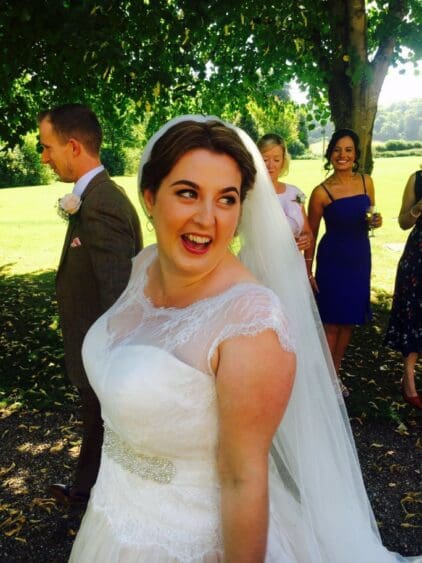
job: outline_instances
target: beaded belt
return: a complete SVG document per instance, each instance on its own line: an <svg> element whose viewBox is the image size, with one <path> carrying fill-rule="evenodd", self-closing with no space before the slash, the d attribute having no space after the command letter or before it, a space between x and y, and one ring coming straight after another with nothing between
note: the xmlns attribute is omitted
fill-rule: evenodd
<svg viewBox="0 0 422 563"><path fill-rule="evenodd" d="M104 437L103 448L107 455L126 470L141 477L141 478L151 480L163 484L167 484L171 482L176 473L176 468L172 461L164 457L150 456L137 452L129 445L122 441L118 435L106 425L104 425Z"/></svg>

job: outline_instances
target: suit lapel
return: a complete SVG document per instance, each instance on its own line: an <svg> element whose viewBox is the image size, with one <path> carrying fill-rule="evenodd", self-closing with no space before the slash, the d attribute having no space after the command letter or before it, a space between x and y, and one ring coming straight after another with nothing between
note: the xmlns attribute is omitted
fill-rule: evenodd
<svg viewBox="0 0 422 563"><path fill-rule="evenodd" d="M70 217L66 233L64 242L60 259L59 263L58 270L59 271L63 263L70 246L72 238L72 234L74 230L78 220L77 217Z"/></svg>
<svg viewBox="0 0 422 563"><path fill-rule="evenodd" d="M69 217L69 222L65 237L64 243L58 268L58 273L62 265L69 250L72 239L72 235L74 230L79 221L79 212L75 215ZM105 181L111 181L108 174L104 169L94 177L89 183L85 189L81 197L82 205L84 200L89 193L93 190L100 184Z"/></svg>

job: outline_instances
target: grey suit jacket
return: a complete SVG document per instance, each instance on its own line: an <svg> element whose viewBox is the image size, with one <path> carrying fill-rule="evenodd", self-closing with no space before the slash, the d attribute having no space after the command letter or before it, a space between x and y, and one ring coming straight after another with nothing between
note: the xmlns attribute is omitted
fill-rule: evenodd
<svg viewBox="0 0 422 563"><path fill-rule="evenodd" d="M81 352L82 343L86 333L95 320L100 316L116 301L127 285L132 265L131 259L142 249L142 237L139 219L135 209L123 190L112 181L107 172L103 171L93 178L86 188L82 196L82 203L79 212L70 218L56 278L56 290L64 344L66 369L71 382L82 388L90 386L82 363ZM71 246L74 240L79 238L80 246Z"/></svg>

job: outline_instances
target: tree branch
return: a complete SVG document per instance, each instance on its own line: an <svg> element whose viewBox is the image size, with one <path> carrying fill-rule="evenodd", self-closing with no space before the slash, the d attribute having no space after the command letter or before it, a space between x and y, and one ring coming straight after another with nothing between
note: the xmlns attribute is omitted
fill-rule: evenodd
<svg viewBox="0 0 422 563"><path fill-rule="evenodd" d="M367 18L365 8L365 0L346 0L349 29L348 28L349 35L349 40L353 56L357 57L361 64L366 64L367 60Z"/></svg>
<svg viewBox="0 0 422 563"><path fill-rule="evenodd" d="M408 10L408 4L407 0L390 0L387 14L382 26L387 28L388 32L381 41L371 65L374 76L373 84L377 93L380 92L384 78L388 70L397 40L397 33L400 25Z"/></svg>

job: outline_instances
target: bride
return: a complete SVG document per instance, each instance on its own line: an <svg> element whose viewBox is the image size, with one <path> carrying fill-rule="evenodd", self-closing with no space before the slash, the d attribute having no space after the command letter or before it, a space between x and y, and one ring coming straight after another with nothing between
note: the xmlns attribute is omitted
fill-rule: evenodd
<svg viewBox="0 0 422 563"><path fill-rule="evenodd" d="M185 116L170 121L150 140L141 159L139 175L140 197L157 234L157 244L142 251L134 260L129 285L117 303L92 326L84 342L83 357L90 382L101 401L105 432L100 472L69 560L75 563L193 562L274 563L384 563L403 560L382 546L363 482L344 406L302 260L257 148L245 133L213 117ZM238 242L240 259L233 253L234 241Z"/></svg>

